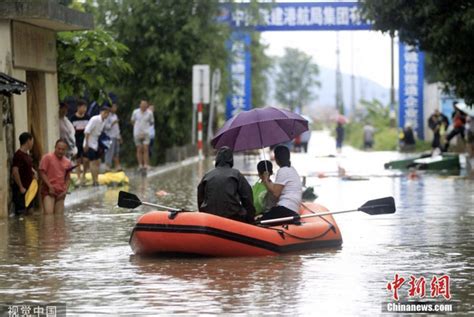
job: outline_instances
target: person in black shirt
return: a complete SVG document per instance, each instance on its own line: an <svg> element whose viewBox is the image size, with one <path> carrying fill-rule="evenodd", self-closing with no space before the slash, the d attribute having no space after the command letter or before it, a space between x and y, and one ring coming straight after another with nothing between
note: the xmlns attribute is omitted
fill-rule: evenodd
<svg viewBox="0 0 474 317"><path fill-rule="evenodd" d="M28 152L32 149L34 141L33 137L29 132L24 132L19 136L20 148L15 152L12 163L12 196L15 207L15 213L19 214L27 212L27 206L25 206L25 195L32 181L36 176L36 172L33 167L32 159Z"/></svg>
<svg viewBox="0 0 474 317"><path fill-rule="evenodd" d="M90 118L86 113L87 111L87 103L83 100L78 100L77 105L77 110L75 114L71 117L71 121L73 125L75 130L75 134L76 144L78 151L76 158L77 170L78 180L85 184L85 173L87 172L89 163L87 157L87 153L84 153L83 147L84 137L84 131L87 124ZM80 167L82 163L83 169ZM82 178L80 177L82 173Z"/></svg>
<svg viewBox="0 0 474 317"><path fill-rule="evenodd" d="M336 148L338 153L342 152L341 151L344 139L344 128L342 123L340 122L337 123L336 132Z"/></svg>
<svg viewBox="0 0 474 317"><path fill-rule="evenodd" d="M416 143L415 135L412 127L411 123L406 123L406 124L402 131L400 141L400 147L402 151L412 151L415 149Z"/></svg>
<svg viewBox="0 0 474 317"><path fill-rule="evenodd" d="M441 136L447 129L449 125L449 121L448 118L437 109L435 109L434 113L430 116L428 120L428 124L429 128L433 131L433 135L432 148L433 151L438 148L441 150L442 146L441 145Z"/></svg>
<svg viewBox="0 0 474 317"><path fill-rule="evenodd" d="M238 170L233 168L233 154L231 149L227 147L223 147L219 149L216 158L215 169L208 172L203 178L198 186L198 205L199 211L213 214L219 216L249 223L254 223L255 209L253 203L253 196L251 187L245 178Z"/></svg>

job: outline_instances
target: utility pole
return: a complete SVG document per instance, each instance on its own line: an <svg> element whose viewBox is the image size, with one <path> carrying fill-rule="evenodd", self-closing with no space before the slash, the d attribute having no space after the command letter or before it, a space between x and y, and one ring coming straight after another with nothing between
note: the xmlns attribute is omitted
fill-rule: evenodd
<svg viewBox="0 0 474 317"><path fill-rule="evenodd" d="M199 160L203 160L203 131L202 133L203 127L203 104L204 82L204 70L200 68L199 73L200 81L199 87L200 91L199 96L200 94L200 100L197 107L197 112L198 118L197 116L198 123L197 121L198 135L197 143L198 151L198 156Z"/></svg>
<svg viewBox="0 0 474 317"><path fill-rule="evenodd" d="M390 111L389 115L390 119L390 126L395 128L396 124L395 101L395 97L394 76L394 37L395 36L391 35L391 78L390 99Z"/></svg>
<svg viewBox="0 0 474 317"><path fill-rule="evenodd" d="M192 91L193 107L193 129L195 124L194 117L194 106L197 105L197 145L199 160L203 160L203 105L208 104L210 98L209 93L210 79L209 81L210 73L210 69L209 65L193 65ZM193 133L194 136L194 130Z"/></svg>
<svg viewBox="0 0 474 317"><path fill-rule="evenodd" d="M220 85L221 77L221 73L219 69L215 69L212 75L211 86L211 97L210 101L209 118L208 125L207 138L207 142L209 145L213 137L213 127L214 119L215 115L214 114L216 106L216 98L218 90Z"/></svg>
<svg viewBox="0 0 474 317"><path fill-rule="evenodd" d="M337 59L336 76L336 108L339 112L340 114L344 114L344 108L342 96L343 95L342 88L342 76L340 68L340 56L339 37L339 33L337 30L336 35L336 55Z"/></svg>
<svg viewBox="0 0 474 317"><path fill-rule="evenodd" d="M355 89L355 83L354 64L354 57L353 38L353 33L352 31L350 35L351 51L351 116L354 117L355 115L356 104Z"/></svg>

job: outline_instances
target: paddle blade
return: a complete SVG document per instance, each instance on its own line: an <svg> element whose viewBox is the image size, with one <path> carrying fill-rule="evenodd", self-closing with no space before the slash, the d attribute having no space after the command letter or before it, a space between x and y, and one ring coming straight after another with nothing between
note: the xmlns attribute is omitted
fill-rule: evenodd
<svg viewBox="0 0 474 317"><path fill-rule="evenodd" d="M142 203L139 198L135 195L124 191L120 191L119 193L118 200L118 206L124 208L133 209L141 205Z"/></svg>
<svg viewBox="0 0 474 317"><path fill-rule="evenodd" d="M368 201L365 204L358 208L359 211L362 211L370 215L374 215L387 214L395 213L396 210L394 198L392 197L386 197L382 198Z"/></svg>

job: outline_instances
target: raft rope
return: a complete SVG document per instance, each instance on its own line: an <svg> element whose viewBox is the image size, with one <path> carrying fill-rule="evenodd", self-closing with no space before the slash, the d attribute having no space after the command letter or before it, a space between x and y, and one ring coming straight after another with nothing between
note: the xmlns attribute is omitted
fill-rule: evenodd
<svg viewBox="0 0 474 317"><path fill-rule="evenodd" d="M311 240L316 239L322 237L328 233L331 229L334 232L336 232L334 225L328 220L322 216L318 216L322 219L329 225L329 228L323 233L317 236L306 238L308 237L302 237L291 234L281 229L272 228L268 227L267 229L273 230L278 232L283 239L284 239L285 234L286 235L293 238L301 240ZM307 206L303 203L302 202L302 206L307 210L313 214L317 214L316 212L312 210Z"/></svg>
<svg viewBox="0 0 474 317"><path fill-rule="evenodd" d="M305 240L303 241L318 239L316 238L320 238L326 235L329 231L333 229L332 227L329 227L326 231L319 235L311 237L302 237L291 234L281 229L278 229L269 227L265 229L268 229L273 230L278 232L283 239L285 238L284 236L286 235L293 238L300 240Z"/></svg>
<svg viewBox="0 0 474 317"><path fill-rule="evenodd" d="M328 220L322 216L318 216L322 219L331 226L331 230L332 228L335 233L335 229L333 224ZM302 202L302 206L307 210L313 214L318 214L315 211L311 210L308 206L303 203Z"/></svg>

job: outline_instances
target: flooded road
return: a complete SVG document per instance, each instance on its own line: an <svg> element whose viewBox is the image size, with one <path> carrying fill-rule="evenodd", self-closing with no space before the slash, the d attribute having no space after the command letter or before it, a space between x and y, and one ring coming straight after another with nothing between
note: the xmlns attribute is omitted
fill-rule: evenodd
<svg viewBox="0 0 474 317"><path fill-rule="evenodd" d="M316 201L334 211L358 208L367 200L394 195L398 212L392 215L370 216L360 213L335 215L343 237L343 246L339 249L282 255L273 257L228 259L224 258L144 258L133 255L127 242L136 218L150 209L142 206L133 211L115 208L119 188L106 190L100 197L68 208L63 215L43 216L37 213L25 217L0 220L0 297L2 303L43 302L66 302L68 314L151 315L181 313L190 315L227 313L295 315L333 314L344 315L380 315L382 303L390 301L392 294L386 287L397 273L409 281L411 275L426 278L428 299L431 278L435 275L450 275L451 302L458 304L458 314L472 315L474 311L474 245L474 182L454 177L441 177L435 174L422 174L411 180L406 175L384 171L383 163L400 155L393 152L365 153L347 149L337 158L325 156L334 153L332 141L326 136L317 133L312 139L309 154L293 154L292 163L301 174L320 176L307 178L307 185L313 186L319 197ZM202 174L213 165L210 160L201 166L194 164L147 179L135 178L126 190L137 194L142 200L180 208L196 208L196 187ZM338 165L345 168L348 175L367 176L368 180L347 181L334 177ZM236 157L236 167L246 171L254 171L257 159L244 162L243 157ZM399 296L407 300L408 282L399 291ZM154 192L163 190L169 194L158 198ZM249 178L251 184L257 179Z"/></svg>

